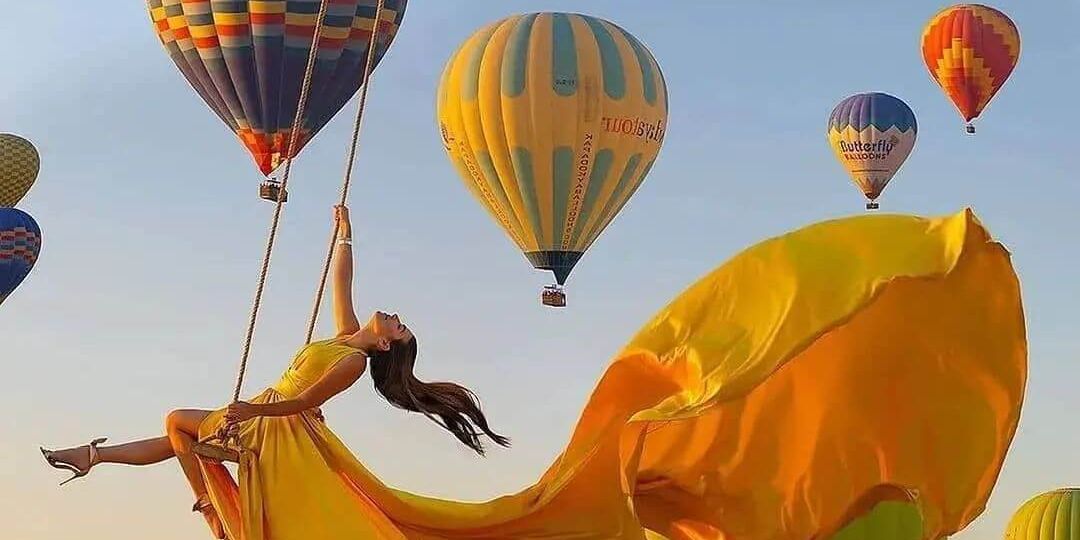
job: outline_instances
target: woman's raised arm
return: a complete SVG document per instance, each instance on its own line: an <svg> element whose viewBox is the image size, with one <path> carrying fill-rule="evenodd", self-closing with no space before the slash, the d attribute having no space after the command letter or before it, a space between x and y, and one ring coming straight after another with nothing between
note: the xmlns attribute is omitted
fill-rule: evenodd
<svg viewBox="0 0 1080 540"><path fill-rule="evenodd" d="M351 245L352 234L350 218L347 207L341 206L335 206L335 219L337 227L337 236L334 249L332 271L333 307L336 335L340 337L351 335L360 330L361 326L357 318L353 304L353 255Z"/></svg>

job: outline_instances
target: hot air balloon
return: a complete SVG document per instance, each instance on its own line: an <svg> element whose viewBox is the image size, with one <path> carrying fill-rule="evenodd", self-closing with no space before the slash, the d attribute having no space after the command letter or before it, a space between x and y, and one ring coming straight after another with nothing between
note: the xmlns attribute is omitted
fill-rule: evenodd
<svg viewBox="0 0 1080 540"><path fill-rule="evenodd" d="M1075 540L1080 537L1080 488L1054 490L1030 499L1019 508L1008 524L1005 536L1005 540Z"/></svg>
<svg viewBox="0 0 1080 540"><path fill-rule="evenodd" d="M893 485L884 484L870 490L854 502L842 521L843 527L836 533L827 532L821 537L830 540L924 540L923 516L917 504L917 497L913 492Z"/></svg>
<svg viewBox="0 0 1080 540"><path fill-rule="evenodd" d="M833 110L828 121L827 138L838 159L848 171L852 179L868 200L866 207L870 211L879 207L876 200L913 150L917 133L917 122L913 112L902 100L884 93L874 92L853 95L840 102Z"/></svg>
<svg viewBox="0 0 1080 540"><path fill-rule="evenodd" d="M41 247L41 231L34 219L23 211L12 208L0 208L0 305L20 285L32 269L38 258Z"/></svg>
<svg viewBox="0 0 1080 540"><path fill-rule="evenodd" d="M535 268L554 272L556 284L544 289L544 304L557 307L566 305L562 287L582 256L645 180L664 141L668 111L667 88L659 66L649 50L636 38L612 22L589 16L565 13L534 13L509 17L481 29L468 38L447 63L438 91L438 121L446 151L468 188L515 242Z"/></svg>
<svg viewBox="0 0 1080 540"><path fill-rule="evenodd" d="M219 2L179 0L146 0L156 32L169 55L196 92L242 141L263 174L269 176L286 158L321 3L321 0L302 0L254 2ZM375 63L385 55L404 17L407 0L385 0L377 31L373 32L378 0L331 0L322 26L319 49L296 148L291 157L295 157L359 89L365 73L369 44L376 33Z"/></svg>
<svg viewBox="0 0 1080 540"><path fill-rule="evenodd" d="M978 4L958 4L938 12L925 27L922 39L922 55L930 74L957 108L967 124L967 133L975 134L975 127L971 122L979 116L1013 71L1019 59L1021 42L1017 27L1005 14L993 8Z"/></svg>
<svg viewBox="0 0 1080 540"><path fill-rule="evenodd" d="M24 197L36 180L40 167L39 155L32 143L16 135L4 133L0 133L0 207L13 207Z"/></svg>

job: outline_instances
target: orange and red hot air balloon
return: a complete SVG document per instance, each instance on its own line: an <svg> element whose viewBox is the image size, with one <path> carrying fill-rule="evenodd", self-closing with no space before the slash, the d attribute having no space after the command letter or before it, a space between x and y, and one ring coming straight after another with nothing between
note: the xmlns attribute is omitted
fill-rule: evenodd
<svg viewBox="0 0 1080 540"><path fill-rule="evenodd" d="M971 122L980 114L1006 81L1018 62L1021 42L1018 28L1005 14L993 8L978 4L958 4L938 12L925 27L922 39L922 55L931 75L957 107L967 124L967 133L974 133L975 129Z"/></svg>

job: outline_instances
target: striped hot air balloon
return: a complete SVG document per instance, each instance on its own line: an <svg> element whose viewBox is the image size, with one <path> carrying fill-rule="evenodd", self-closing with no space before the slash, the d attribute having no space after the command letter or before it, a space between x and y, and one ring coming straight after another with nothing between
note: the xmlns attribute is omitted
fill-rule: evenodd
<svg viewBox="0 0 1080 540"><path fill-rule="evenodd" d="M13 207L23 198L33 185L37 177L40 167L40 160L39 155L33 144L21 137L12 134L0 133L0 207Z"/></svg>
<svg viewBox="0 0 1080 540"><path fill-rule="evenodd" d="M31 216L20 210L12 208L0 208L0 305L22 283L35 265L41 249L41 232L39 226Z"/></svg>
<svg viewBox="0 0 1080 540"><path fill-rule="evenodd" d="M211 1L207 0L146 0L154 27L168 54L197 93L240 139L265 176L271 173L285 160L322 0ZM375 17L378 0L330 0L321 33L318 55L294 157L358 90L364 76L368 49L373 35L377 35L375 57L376 64L387 51L403 19L407 0L386 0L376 32Z"/></svg>
<svg viewBox="0 0 1080 540"><path fill-rule="evenodd" d="M878 209L877 199L913 150L917 134L917 123L915 115L908 105L896 97L880 92L855 94L837 103L828 120L827 137L835 155L848 172L856 186L861 190L867 199L867 209Z"/></svg>
<svg viewBox="0 0 1080 540"><path fill-rule="evenodd" d="M1005 540L1080 540L1080 487L1072 489L1061 489L1042 494L1029 500L1020 507L1010 521L1006 529Z"/></svg>
<svg viewBox="0 0 1080 540"><path fill-rule="evenodd" d="M1021 41L1017 27L1004 13L988 6L977 4L962 4L949 7L937 13L925 27L922 39L922 55L930 74L957 108L967 124L967 133L976 133L972 121L979 116L1004 84L1016 66L1020 55Z"/></svg>
<svg viewBox="0 0 1080 540"><path fill-rule="evenodd" d="M537 269L553 271L559 289L579 260L645 180L664 141L668 113L667 88L657 61L639 40L612 22L585 15L565 13L535 13L509 17L483 28L467 39L448 62L438 92L438 120L447 153L467 186Z"/></svg>

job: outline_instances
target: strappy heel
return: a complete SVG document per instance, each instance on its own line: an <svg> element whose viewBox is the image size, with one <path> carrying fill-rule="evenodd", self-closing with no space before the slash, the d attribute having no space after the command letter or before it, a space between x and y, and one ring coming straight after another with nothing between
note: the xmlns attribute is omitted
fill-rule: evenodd
<svg viewBox="0 0 1080 540"><path fill-rule="evenodd" d="M225 533L223 524L220 519L208 496L204 494L205 495L199 496L192 507L192 512L198 513L202 513L214 536L220 540L225 540L227 537Z"/></svg>
<svg viewBox="0 0 1080 540"><path fill-rule="evenodd" d="M72 476L58 485L62 486L73 480L86 476L93 467L100 462L97 446L106 442L107 438L97 438L90 442L88 446L89 458L88 464L85 469L81 469L69 463L58 460L55 456L55 451L39 448L43 456L49 465L55 468L70 471Z"/></svg>

